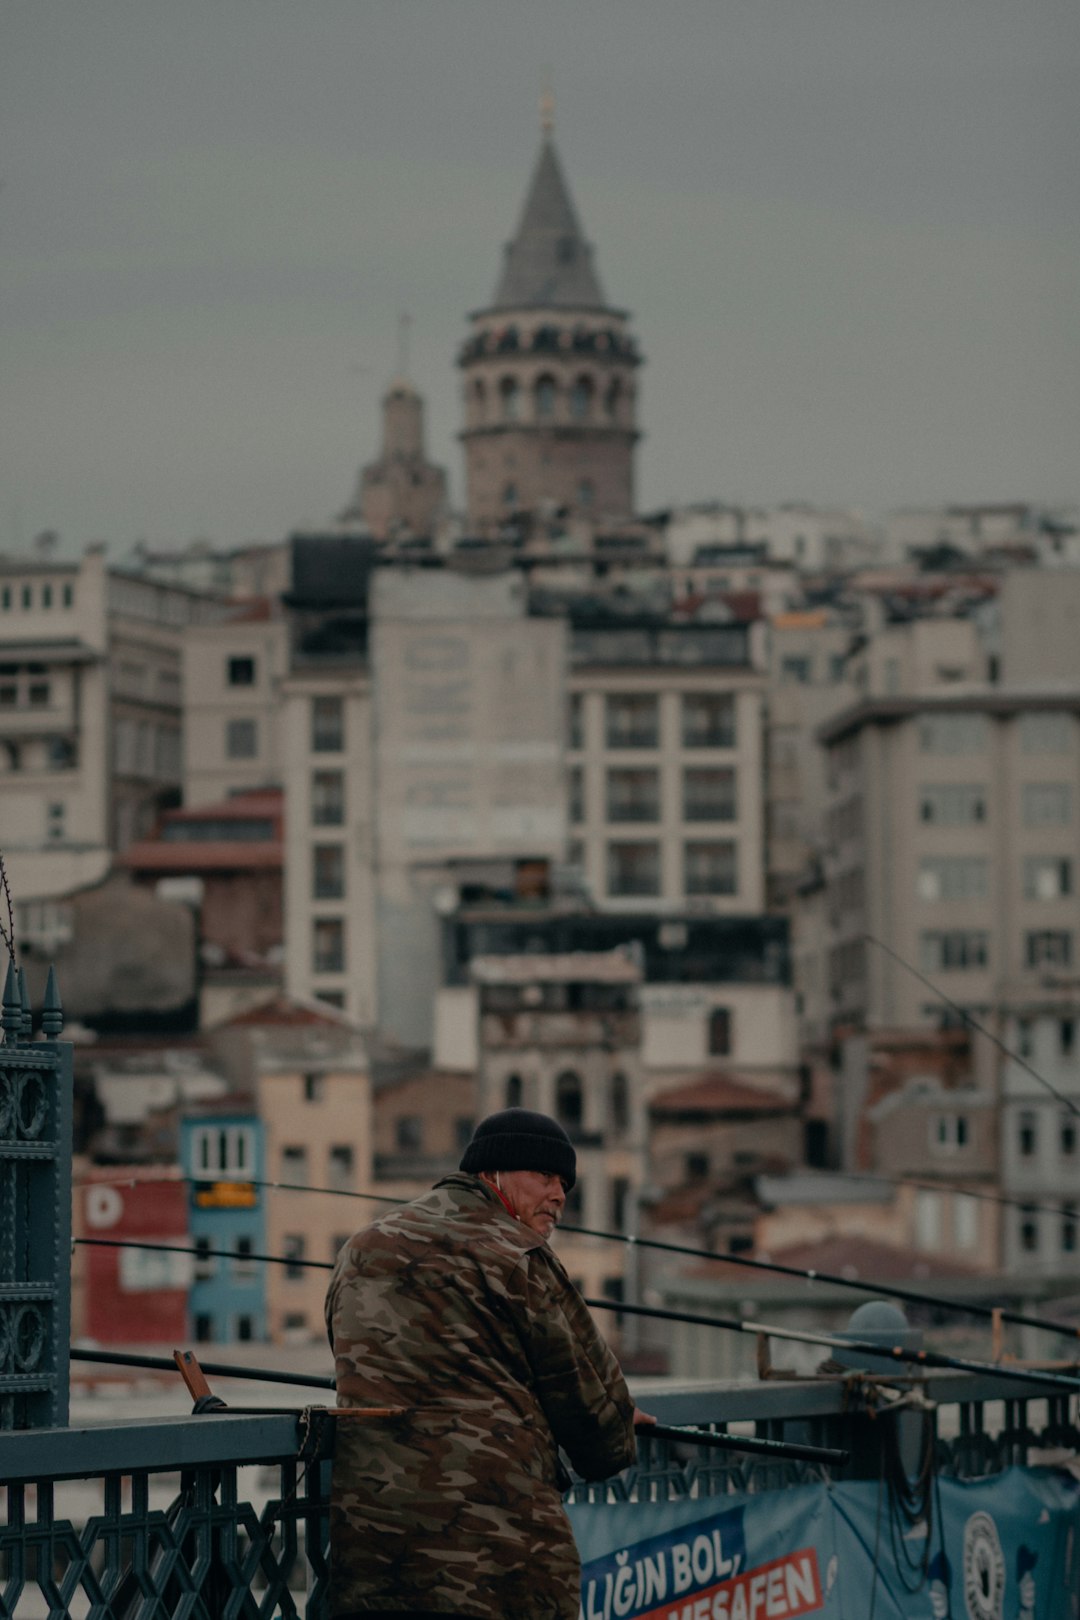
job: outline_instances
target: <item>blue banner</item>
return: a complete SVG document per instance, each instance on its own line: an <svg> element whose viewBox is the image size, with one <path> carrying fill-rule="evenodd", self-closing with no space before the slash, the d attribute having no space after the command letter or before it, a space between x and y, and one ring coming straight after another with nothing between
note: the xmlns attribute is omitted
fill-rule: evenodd
<svg viewBox="0 0 1080 1620"><path fill-rule="evenodd" d="M886 1488L872 1481L806 1485L749 1497L722 1496L672 1502L573 1506L569 1510L582 1561L581 1620L790 1620L808 1614L839 1620L898 1620L1080 1620L1080 1487L1067 1473L1016 1468L988 1479L969 1482L942 1479L935 1491L934 1518L928 1543L926 1522L910 1524L894 1511Z"/></svg>

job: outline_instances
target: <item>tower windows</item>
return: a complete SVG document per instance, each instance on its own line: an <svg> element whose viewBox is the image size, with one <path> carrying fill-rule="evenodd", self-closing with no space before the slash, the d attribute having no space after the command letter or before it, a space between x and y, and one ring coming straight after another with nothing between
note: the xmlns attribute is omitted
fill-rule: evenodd
<svg viewBox="0 0 1080 1620"><path fill-rule="evenodd" d="M472 394L474 418L479 423L485 422L487 411L487 398L485 386L482 380L478 379L473 383Z"/></svg>
<svg viewBox="0 0 1080 1620"><path fill-rule="evenodd" d="M592 411L593 399L593 386L591 381L588 377L582 376L575 381L572 387L570 395L570 413L572 418L577 421L583 421L588 420Z"/></svg>
<svg viewBox="0 0 1080 1620"><path fill-rule="evenodd" d="M518 493L516 485L512 481L505 485L503 492L503 505L512 510L517 507L518 501Z"/></svg>
<svg viewBox="0 0 1080 1620"><path fill-rule="evenodd" d="M500 382L499 389L502 419L506 422L512 422L518 419L520 412L520 388L517 380L511 377L506 377Z"/></svg>
<svg viewBox="0 0 1080 1620"><path fill-rule="evenodd" d="M621 390L619 380L613 378L606 392L604 404L606 415L609 421L614 422L618 420L620 408Z"/></svg>
<svg viewBox="0 0 1080 1620"><path fill-rule="evenodd" d="M535 413L537 420L549 420L554 416L556 404L556 382L551 376L543 375L537 381L535 387Z"/></svg>
<svg viewBox="0 0 1080 1620"><path fill-rule="evenodd" d="M593 505L594 497L594 486L591 480L586 478L581 480L578 486L578 505L587 509Z"/></svg>

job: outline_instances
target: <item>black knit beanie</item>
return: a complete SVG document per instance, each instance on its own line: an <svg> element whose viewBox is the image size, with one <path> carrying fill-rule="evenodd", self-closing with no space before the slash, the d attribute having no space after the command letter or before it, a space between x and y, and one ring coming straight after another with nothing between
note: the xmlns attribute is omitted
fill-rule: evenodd
<svg viewBox="0 0 1080 1620"><path fill-rule="evenodd" d="M477 1125L460 1163L460 1170L470 1173L522 1170L531 1170L562 1176L570 1189L576 1181L576 1155L567 1133L557 1121L541 1113L515 1107L491 1114Z"/></svg>

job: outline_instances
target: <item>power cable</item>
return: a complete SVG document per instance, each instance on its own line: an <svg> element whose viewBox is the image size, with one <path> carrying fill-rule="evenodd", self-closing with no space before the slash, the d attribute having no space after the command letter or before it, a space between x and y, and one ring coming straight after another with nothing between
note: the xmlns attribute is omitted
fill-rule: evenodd
<svg viewBox="0 0 1080 1620"><path fill-rule="evenodd" d="M929 990L942 1002L961 1017L968 1025L989 1040L1001 1053L1019 1066L1049 1092L1064 1107L1080 1118L1080 1105L1059 1090L1024 1058L1010 1049L998 1036L988 1029L891 947L870 933L863 933L863 939L876 946L895 961Z"/></svg>
<svg viewBox="0 0 1080 1620"><path fill-rule="evenodd" d="M910 1350L900 1345L884 1346L861 1340L755 1322L738 1318L682 1312L582 1296L589 1308L659 1320L670 1321L817 1345L834 1350L860 1353L931 1368L969 1372L1024 1382L1033 1381L1071 1392L1080 1391L1080 1376L1074 1378L1040 1370L1026 1371L1000 1364L969 1360L930 1350ZM216 1256L243 1261L259 1258L269 1263L288 1265L298 1263L289 1256L238 1256L235 1251L199 1250L179 1245L153 1243L140 1240L124 1240L74 1239L81 1245L182 1253L203 1257ZM313 1269L334 1270L333 1262L307 1261L307 1265Z"/></svg>

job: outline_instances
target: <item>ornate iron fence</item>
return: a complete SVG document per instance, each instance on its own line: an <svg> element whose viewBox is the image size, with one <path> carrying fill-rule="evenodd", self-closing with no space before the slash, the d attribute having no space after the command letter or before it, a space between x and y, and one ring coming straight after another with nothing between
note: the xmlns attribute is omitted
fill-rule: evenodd
<svg viewBox="0 0 1080 1620"><path fill-rule="evenodd" d="M0 1478L7 1490L7 1515L0 1527L0 1620L43 1620L47 1616L92 1616L94 1620L158 1620L181 1613L195 1620L326 1620L330 1415L317 1408L307 1414L217 1415L97 1427L0 1434ZM885 1428L896 1418L873 1410L874 1387L854 1378L688 1388L647 1397L648 1408L664 1423L742 1428L765 1437L844 1446L853 1457L845 1476L877 1477ZM987 1377L945 1373L910 1383L936 1427L938 1466L959 1477L976 1477L1037 1458L1041 1451L1080 1444L1069 1399ZM607 1485L576 1485L576 1499L650 1502L678 1497L760 1493L827 1476L817 1465L765 1462L652 1440L640 1445L638 1466Z"/></svg>
<svg viewBox="0 0 1080 1620"><path fill-rule="evenodd" d="M51 969L42 1010L43 1042L31 1043L31 1016L24 975L9 966L2 1001L0 1059L0 1431L66 1423L68 1411L69 1298L71 1204L72 1048L58 1041L64 1019Z"/></svg>

